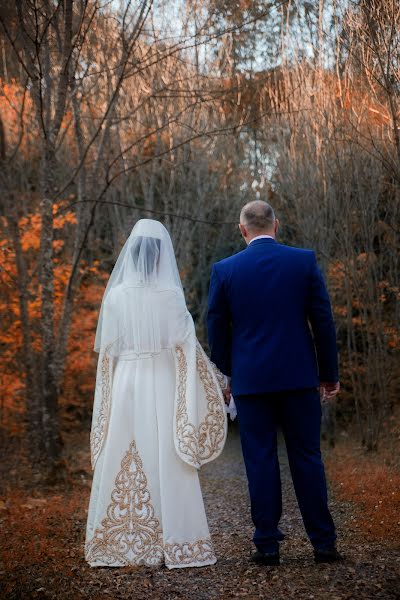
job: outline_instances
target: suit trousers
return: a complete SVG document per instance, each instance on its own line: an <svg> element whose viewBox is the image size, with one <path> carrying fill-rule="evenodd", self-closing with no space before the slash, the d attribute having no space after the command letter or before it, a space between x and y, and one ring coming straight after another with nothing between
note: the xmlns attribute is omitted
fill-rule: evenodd
<svg viewBox="0 0 400 600"><path fill-rule="evenodd" d="M329 509L325 473L320 448L321 406L318 390L316 388L272 393L235 396L243 455L248 479L252 518L255 526L253 541L258 549L265 552L276 552L284 536L278 527L282 511L282 499L280 473L277 448L277 428L281 428L285 441L290 469L297 499L306 531L311 543L316 550L331 548L336 540L335 528Z"/></svg>

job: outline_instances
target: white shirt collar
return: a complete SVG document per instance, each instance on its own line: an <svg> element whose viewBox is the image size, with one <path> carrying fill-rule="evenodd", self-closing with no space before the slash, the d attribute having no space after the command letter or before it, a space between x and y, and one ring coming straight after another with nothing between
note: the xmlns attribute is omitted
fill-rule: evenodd
<svg viewBox="0 0 400 600"><path fill-rule="evenodd" d="M274 239L273 236L269 235L261 235L254 237L249 243L249 245L256 240L261 239L265 239L269 238L270 239Z"/></svg>

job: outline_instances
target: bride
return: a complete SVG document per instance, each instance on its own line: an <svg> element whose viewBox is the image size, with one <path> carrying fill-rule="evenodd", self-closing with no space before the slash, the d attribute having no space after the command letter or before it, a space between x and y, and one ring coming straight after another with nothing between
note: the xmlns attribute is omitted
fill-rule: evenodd
<svg viewBox="0 0 400 600"><path fill-rule="evenodd" d="M220 454L225 442L227 427L222 389L226 386L225 378L208 359L196 338L193 320L187 309L170 236L162 223L144 218L136 224L122 250L113 270L103 297L96 334L95 349L99 356L90 442L92 465L94 472L86 529L85 559L92 566L159 565L164 564L169 568L190 567L214 564L216 560L209 532L197 470Z"/></svg>

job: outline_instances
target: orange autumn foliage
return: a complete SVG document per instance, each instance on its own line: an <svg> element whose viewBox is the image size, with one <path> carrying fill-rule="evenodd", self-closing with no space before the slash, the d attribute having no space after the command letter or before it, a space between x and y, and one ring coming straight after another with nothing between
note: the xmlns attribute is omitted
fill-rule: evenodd
<svg viewBox="0 0 400 600"><path fill-rule="evenodd" d="M328 270L328 277L334 315L338 333L342 389L342 398L349 404L353 404L355 392L359 394L359 403L367 404L365 392L360 395L360 390L366 380L370 382L371 397L377 406L384 401L381 389L379 393L373 387L377 385L378 375L371 370L370 354L375 351L375 365L380 365L381 356L385 357L385 375L388 392L387 404L397 405L400 374L398 355L400 347L400 331L394 322L395 306L400 297L400 288L392 284L373 267L377 257L373 253L362 252L353 259L331 261ZM361 387L356 392L353 386L355 379ZM370 407L365 406L362 410L365 417ZM378 277L383 277L376 282Z"/></svg>
<svg viewBox="0 0 400 600"><path fill-rule="evenodd" d="M7 223L4 217L0 219L0 280L2 291L0 298L0 318L3 326L0 335L0 379L2 390L2 421L9 431L21 431L25 404L23 366L23 343L14 248L7 236ZM90 265L81 264L82 282L74 300L74 306L68 350L65 381L63 387L62 401L81 403L83 394L88 398L93 387L93 378L96 357L92 351L98 309L104 288L104 276L99 269L99 262ZM30 280L28 288L29 298L28 307L33 349L40 353L41 345L39 330L41 314L41 290L37 275L40 246L41 219L39 213L32 213L20 219L19 224L21 246L26 263ZM68 211L60 215L60 205L54 205L55 220L54 224L55 234L53 243L55 335L62 312L65 291L71 272L70 252L66 242L73 235L76 222L75 213Z"/></svg>
<svg viewBox="0 0 400 600"><path fill-rule="evenodd" d="M38 155L38 145L37 145L35 113L32 100L29 91L25 89L19 84L15 82L4 82L0 80L0 117L2 121L4 129L6 145L10 154L18 146L18 155L22 158L31 160Z"/></svg>
<svg viewBox="0 0 400 600"><path fill-rule="evenodd" d="M400 474L395 468L387 466L381 461L347 444L339 444L330 454L327 461L327 472L338 499L351 502L355 509L350 518L351 522L350 527L373 539L384 540L396 544L400 538Z"/></svg>
<svg viewBox="0 0 400 600"><path fill-rule="evenodd" d="M75 307L72 320L68 348L67 361L61 402L63 406L73 410L71 420L77 418L87 418L90 413L92 405L97 359L97 355L93 350L98 313L108 274L101 274L96 265L81 286L74 303Z"/></svg>
<svg viewBox="0 0 400 600"><path fill-rule="evenodd" d="M391 313L386 314L386 307L400 298L400 289L395 286L391 286L387 280L381 280L377 286L381 292L377 297L374 289L373 297L368 289L368 262L374 259L362 252L352 263L337 260L330 263L328 276L333 302L333 307L336 319L338 323L348 317L348 307L343 304L343 293L346 283L352 287L353 291L352 306L352 324L361 328L369 327L370 333L385 331L388 350L400 347L400 332L392 323ZM366 320L365 308L369 308L369 321ZM371 314L376 314L375 322L371 323Z"/></svg>
<svg viewBox="0 0 400 600"><path fill-rule="evenodd" d="M26 161L30 166L40 162L40 144L38 144L38 134L35 107L29 90L16 81L7 82L0 79L0 118L4 129L5 145L8 156L16 156L18 160ZM73 138L72 127L72 115L70 111L66 111L61 124L67 151L69 158L76 158L76 145Z"/></svg>
<svg viewBox="0 0 400 600"><path fill-rule="evenodd" d="M82 490L76 487L73 491L66 493L31 497L24 492L17 489L11 490L0 502L0 510L2 517L6 516L6 522L4 532L2 553L3 565L6 571L10 571L20 565L24 565L25 568L40 563L44 556L61 562L74 564L74 558L79 557L80 547L75 555L71 548L58 542L66 534L66 526L71 539L81 533L81 527L77 533L73 529L74 518L79 520L82 515Z"/></svg>

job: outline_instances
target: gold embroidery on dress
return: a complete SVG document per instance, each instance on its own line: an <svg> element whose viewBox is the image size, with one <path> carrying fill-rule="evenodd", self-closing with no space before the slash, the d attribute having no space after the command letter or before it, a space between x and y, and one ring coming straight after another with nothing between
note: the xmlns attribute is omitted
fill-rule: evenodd
<svg viewBox="0 0 400 600"><path fill-rule="evenodd" d="M92 468L94 468L96 462L101 450L108 426L109 420L111 401L110 363L109 350L109 345L105 350L101 364L101 393L102 397L100 410L95 424L90 435L91 457Z"/></svg>
<svg viewBox="0 0 400 600"><path fill-rule="evenodd" d="M217 380L220 387L223 391L228 388L227 387L227 379L225 375L220 371L214 363L210 361L212 368Z"/></svg>
<svg viewBox="0 0 400 600"><path fill-rule="evenodd" d="M187 369L187 364L185 355L181 346L176 346L175 350L176 352L178 363L178 399L176 413L176 433L180 451L187 456L191 463L196 467L200 466L198 451L198 445L196 428L189 420L187 412L186 401Z"/></svg>
<svg viewBox="0 0 400 600"><path fill-rule="evenodd" d="M165 559L165 563L167 566L186 565L194 563L199 564L215 562L216 558L213 551L212 543L210 538L200 539L192 543L182 543L164 544Z"/></svg>
<svg viewBox="0 0 400 600"><path fill-rule="evenodd" d="M181 345L175 348L178 364L178 398L176 414L176 432L180 451L185 454L191 464L198 468L202 462L210 458L217 452L224 440L225 434L225 413L223 409L222 402L199 343L197 341L196 354L197 371L205 391L207 400L207 414L197 429L189 420L186 401L187 371L187 361Z"/></svg>
<svg viewBox="0 0 400 600"><path fill-rule="evenodd" d="M150 493L147 487L147 481L142 462L133 440L121 463L121 469L115 480L115 487L111 495L111 502L107 509L107 516L101 521L101 526L95 530L93 538L85 546L86 560L92 564L97 562L108 565L136 565L140 564L153 565L159 565L163 560L162 533L159 520L155 516Z"/></svg>

